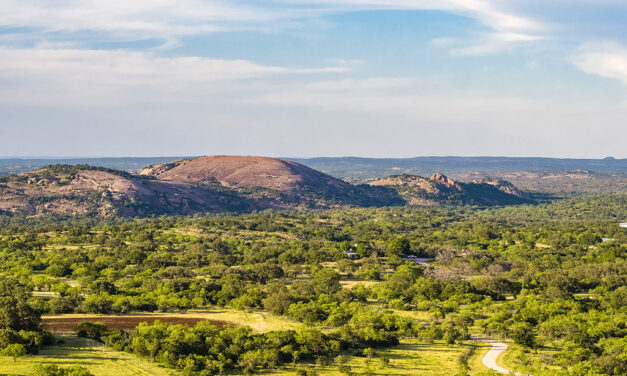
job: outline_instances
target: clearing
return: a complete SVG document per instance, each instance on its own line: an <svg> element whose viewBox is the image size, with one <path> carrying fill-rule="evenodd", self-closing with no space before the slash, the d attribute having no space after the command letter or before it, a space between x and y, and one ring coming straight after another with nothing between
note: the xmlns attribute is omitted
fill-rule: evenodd
<svg viewBox="0 0 627 376"><path fill-rule="evenodd" d="M12 357L0 357L0 374L17 375L33 375L36 364L53 364L63 367L74 365L82 366L88 369L96 376L163 376L180 375L176 371L167 369L141 359L133 355L103 347L92 340L71 336L56 337L65 342L56 346L46 347L37 355L18 358L14 364Z"/></svg>

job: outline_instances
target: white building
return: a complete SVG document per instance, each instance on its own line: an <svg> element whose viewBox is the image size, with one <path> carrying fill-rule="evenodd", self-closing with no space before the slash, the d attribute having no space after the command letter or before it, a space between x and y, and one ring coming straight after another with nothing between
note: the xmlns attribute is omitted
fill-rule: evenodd
<svg viewBox="0 0 627 376"><path fill-rule="evenodd" d="M359 259L359 255L351 250L347 250L349 251L345 251L345 253L346 257L352 260L354 260Z"/></svg>
<svg viewBox="0 0 627 376"><path fill-rule="evenodd" d="M627 228L627 222L623 222L625 223L620 223L619 226L623 228Z"/></svg>

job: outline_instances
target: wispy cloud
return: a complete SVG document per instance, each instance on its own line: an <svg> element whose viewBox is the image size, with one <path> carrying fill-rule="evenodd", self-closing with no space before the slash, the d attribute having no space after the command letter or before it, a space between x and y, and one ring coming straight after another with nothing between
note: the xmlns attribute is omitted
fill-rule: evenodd
<svg viewBox="0 0 627 376"><path fill-rule="evenodd" d="M385 9L392 10L440 10L458 14L475 19L491 29L493 34L492 39L505 42L529 41L542 39L549 26L534 19L504 8L505 2L493 0L286 0L281 3L318 4L326 5L326 11L344 12L348 11Z"/></svg>
<svg viewBox="0 0 627 376"><path fill-rule="evenodd" d="M462 40L453 38L437 38L432 41L433 45L447 47L452 56L482 56L499 54L510 50L521 43L541 40L543 37L512 33L490 33L488 34L479 34L471 41Z"/></svg>
<svg viewBox="0 0 627 376"><path fill-rule="evenodd" d="M169 0L135 0L131 1L117 0L102 1L98 0L49 0L45 1L27 0L1 0L0 4L3 10L0 14L0 25L7 27L25 27L39 29L48 32L73 32L86 30L104 32L116 37L131 38L167 38L228 30L234 25L241 27L276 20L278 14L262 7L254 7L235 1Z"/></svg>
<svg viewBox="0 0 627 376"><path fill-rule="evenodd" d="M0 14L0 25L7 27L25 27L41 29L47 32L72 32L84 30L104 32L116 37L135 38L165 38L172 43L172 39L181 36L232 30L268 27L280 21L289 21L359 10L393 9L400 10L440 10L453 12L476 19L501 35L518 35L522 38L535 38L544 26L534 20L503 9L498 5L502 2L491 0L286 0L271 1L264 5L254 1L194 0L137 0L131 1L113 0L109 1L91 0L49 0L44 2L33 0L1 0L2 10Z"/></svg>
<svg viewBox="0 0 627 376"><path fill-rule="evenodd" d="M627 86L627 47L621 45L616 43L609 42L589 43L581 46L578 53L571 58L574 65L584 72L607 78L615 79L620 81Z"/></svg>
<svg viewBox="0 0 627 376"><path fill-rule="evenodd" d="M45 44L35 48L18 49L0 48L0 102L5 103L66 106L86 105L105 106L121 103L134 104L158 100L187 101L205 100L209 93L218 94L221 90L228 91L228 87L238 81L283 76L347 72L347 67L295 68L257 64L246 60L230 60L195 57L162 57L150 52L122 50L89 50L66 48L51 48Z"/></svg>

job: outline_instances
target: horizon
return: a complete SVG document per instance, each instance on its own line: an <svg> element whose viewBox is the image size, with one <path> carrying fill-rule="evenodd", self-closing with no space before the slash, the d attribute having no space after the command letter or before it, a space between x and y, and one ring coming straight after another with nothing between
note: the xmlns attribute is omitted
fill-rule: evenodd
<svg viewBox="0 0 627 376"><path fill-rule="evenodd" d="M500 158L505 159L551 159L574 160L614 160L616 161L627 160L627 157L623 158L618 158L610 156L594 158L576 157L557 157L535 156L517 156L495 155L419 155L408 157L371 157L351 155L333 156L324 156L326 155L299 157L260 155L227 154L208 154L204 155L181 155L177 156L159 155L135 156L0 156L0 160L14 159L23 160L61 160L84 159L145 159L168 158L177 158L181 159L194 158L219 155L232 156L263 157L281 159L301 159L305 160L310 159L346 159L350 158L359 159L407 159L430 158L492 158L496 159Z"/></svg>

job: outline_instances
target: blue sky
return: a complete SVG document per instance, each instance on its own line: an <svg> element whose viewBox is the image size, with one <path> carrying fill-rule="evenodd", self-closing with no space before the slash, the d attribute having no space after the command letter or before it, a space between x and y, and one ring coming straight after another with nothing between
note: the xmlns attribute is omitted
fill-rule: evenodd
<svg viewBox="0 0 627 376"><path fill-rule="evenodd" d="M3 141L0 155L95 156L138 156L236 154L303 157L312 156L342 156L405 157L423 155L484 155L627 158L627 2L623 0L287 0L265 1L150 0L0 0L0 130Z"/></svg>

